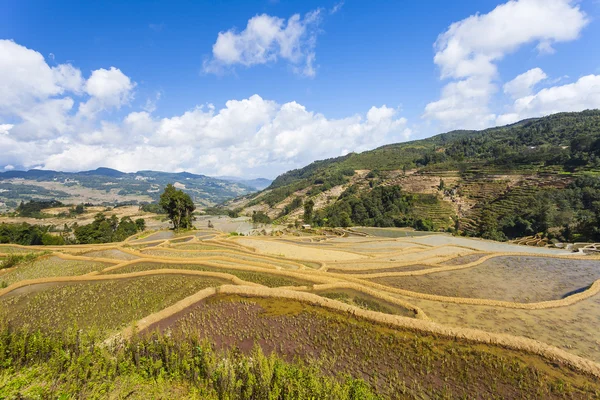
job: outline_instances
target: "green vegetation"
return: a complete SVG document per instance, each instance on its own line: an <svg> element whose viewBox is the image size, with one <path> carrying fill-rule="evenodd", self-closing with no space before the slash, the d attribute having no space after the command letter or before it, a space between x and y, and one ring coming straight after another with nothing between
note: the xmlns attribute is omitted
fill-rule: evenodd
<svg viewBox="0 0 600 400"><path fill-rule="evenodd" d="M22 217L43 218L48 216L44 214L42 212L43 209L58 207L62 207L63 205L61 202L54 200L43 201L39 200L31 200L26 203L22 201L15 211Z"/></svg>
<svg viewBox="0 0 600 400"><path fill-rule="evenodd" d="M477 214L478 218L477 229L466 233L486 238L497 240L513 239L519 237L541 234L551 239L555 238L562 241L600 241L600 179L593 175L584 175L577 178L564 189L543 189L532 188L528 191L514 191L488 204L483 204Z"/></svg>
<svg viewBox="0 0 600 400"><path fill-rule="evenodd" d="M5 269L16 267L17 265L27 263L33 261L42 255L42 253L22 253L18 254L9 254L7 257L0 260L0 270Z"/></svg>
<svg viewBox="0 0 600 400"><path fill-rule="evenodd" d="M145 203L140 205L139 209L142 211L147 212L158 214L166 214L167 212L163 209L161 205L157 203Z"/></svg>
<svg viewBox="0 0 600 400"><path fill-rule="evenodd" d="M284 208L278 217L280 218L289 214L303 205L303 201L301 197L297 196L290 202L290 203L284 206Z"/></svg>
<svg viewBox="0 0 600 400"><path fill-rule="evenodd" d="M317 211L312 219L314 224L318 226L334 226L348 227L352 225L387 227L405 227L410 226L420 230L429 231L435 229L432 221L417 217L413 211L416 202L414 195L403 193L399 186L379 186L370 191L361 193L356 185L350 187L339 197L338 201L322 210ZM436 202L438 198L430 197L430 201Z"/></svg>
<svg viewBox="0 0 600 400"><path fill-rule="evenodd" d="M363 381L342 376L335 378L322 374L317 367L297 362L290 364L274 354L267 356L257 346L248 356L236 351L218 352L206 341L200 341L197 336L175 337L155 334L149 337L135 338L113 349L108 349L92 336L78 334L75 329L60 337L22 330L11 330L5 327L0 333L0 381L3 385L2 395L11 398L86 398L90 399L113 398L143 399L152 398L183 398L213 400L232 399L291 399L368 400L378 398Z"/></svg>
<svg viewBox="0 0 600 400"><path fill-rule="evenodd" d="M175 230L192 228L193 212L195 210L195 206L190 196L182 191L175 188L172 184L168 184L161 195L159 204L167 213L172 223Z"/></svg>
<svg viewBox="0 0 600 400"><path fill-rule="evenodd" d="M358 179L337 199L331 198L326 207L305 213L304 222L327 226L410 226L420 230L447 230L460 234L502 240L537 234L553 239L569 241L600 241L600 197L598 193L600 164L600 110L575 113L562 113L540 118L526 120L507 126L477 131L454 131L421 140L384 146L367 152L314 162L306 167L281 174L263 193L257 194L248 206L263 203L272 207L301 190L306 190L306 194L298 197L306 207L314 196L336 185L347 185L355 170L369 170L365 177ZM417 172L415 176L432 177L437 180L434 194L402 185L409 169ZM523 180L513 186L499 178L499 174L524 176ZM388 186L400 185L401 193L388 192ZM469 200L466 209L460 209L464 199ZM454 205L457 195L462 198ZM456 178L453 183L446 176Z"/></svg>
<svg viewBox="0 0 600 400"><path fill-rule="evenodd" d="M108 274L120 274L160 269L182 269L202 271L220 272L236 276L241 279L246 281L260 284L269 287L295 286L312 285L312 282L306 280L298 279L276 274L269 274L267 271L263 272L250 271L239 269L227 268L225 263L223 268L208 266L200 264L167 264L156 262L142 262L128 265L108 272Z"/></svg>
<svg viewBox="0 0 600 400"><path fill-rule="evenodd" d="M15 224L1 223L0 226L0 243L7 243L25 245L61 245L66 243L64 237L51 234L50 232L53 227L40 225L33 225L26 223Z"/></svg>
<svg viewBox="0 0 600 400"><path fill-rule="evenodd" d="M252 215L252 222L254 223L258 223L267 224L271 223L271 219L262 211L254 211Z"/></svg>
<svg viewBox="0 0 600 400"><path fill-rule="evenodd" d="M93 261L81 260L66 260L55 256L43 257L33 259L33 256L29 256L19 263L18 268L1 276L0 279L8 284L24 280L34 279L47 277L70 276L81 275L101 270L111 265L111 264Z"/></svg>
<svg viewBox="0 0 600 400"><path fill-rule="evenodd" d="M141 276L135 279L124 279L86 282L64 283L37 286L30 286L28 291L0 298L0 316L12 327L22 327L26 325L35 330L40 329L48 333L63 332L71 327L75 326L88 332L95 331L104 333L123 328L130 323L170 305L207 287L222 285L224 281L219 279L197 276L170 275Z"/></svg>
<svg viewBox="0 0 600 400"><path fill-rule="evenodd" d="M108 218L102 213L98 213L94 218L94 221L90 224L74 227L74 235L78 244L89 244L106 243L122 241L131 236L145 229L145 221L141 218L134 221L129 217L123 217L119 220L115 214Z"/></svg>

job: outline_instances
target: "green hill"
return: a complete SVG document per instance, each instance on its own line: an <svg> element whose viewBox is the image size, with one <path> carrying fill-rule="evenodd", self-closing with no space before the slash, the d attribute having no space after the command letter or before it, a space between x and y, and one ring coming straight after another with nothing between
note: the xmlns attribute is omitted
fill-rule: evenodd
<svg viewBox="0 0 600 400"><path fill-rule="evenodd" d="M228 203L228 207L246 215L264 214L277 222L292 223L304 217L304 204L315 204L306 221L318 226L410 226L426 230L448 230L467 235L503 240L540 233L565 240L600 240L600 110L575 113L562 113L480 131L453 131L421 140L388 145L373 150L315 162L303 168L287 172L276 178L268 188L256 194Z"/></svg>

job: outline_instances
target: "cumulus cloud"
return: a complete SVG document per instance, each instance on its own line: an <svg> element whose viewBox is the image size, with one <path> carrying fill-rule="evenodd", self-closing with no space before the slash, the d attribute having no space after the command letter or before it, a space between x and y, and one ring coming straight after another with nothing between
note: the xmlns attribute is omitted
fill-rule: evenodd
<svg viewBox="0 0 600 400"><path fill-rule="evenodd" d="M400 116L397 109L384 106L371 108L364 113L333 120L292 101L283 104L254 95L246 99L228 100L220 110L211 104L199 106L167 118L155 117L153 104L146 104L122 118L102 119L100 111L121 108L131 102L136 83L116 67L94 70L86 80L74 66L66 65L50 68L39 53L8 41L8 46L20 56L20 61L5 60L7 76L22 78L17 84L0 74L0 87L19 87L10 102L4 97L0 115L0 152L3 164L27 168L37 167L60 170L81 170L104 166L130 171L149 169L172 171L188 170L192 172L217 175L272 176L288 169L302 166L316 159L342 155L350 151L359 151L406 139L410 134L406 119ZM14 71L26 69L32 77L46 76L35 87Z"/></svg>
<svg viewBox="0 0 600 400"><path fill-rule="evenodd" d="M314 10L301 17L298 13L286 20L265 14L255 16L249 20L245 29L240 32L232 29L219 33L212 49L212 57L204 62L203 69L205 73L220 73L237 65L249 67L254 65L275 62L279 59L284 59L292 65L294 71L309 76L314 76L315 72L314 64L316 40L321 19L321 10Z"/></svg>
<svg viewBox="0 0 600 400"><path fill-rule="evenodd" d="M504 93L510 95L514 99L530 95L534 86L548 77L541 68L535 68L519 75L512 80L506 83L503 87Z"/></svg>
<svg viewBox="0 0 600 400"><path fill-rule="evenodd" d="M527 44L537 44L537 48L540 53L553 53L553 43L570 41L576 39L589 20L574 0L512 0L483 15L477 14L455 23L439 36L435 44L436 53L434 59L435 64L440 68L441 79L453 79L442 92L440 100L430 103L425 110L424 118L439 120L444 127L479 128L494 120L495 115L488 109L491 96L498 90L494 82L497 76L497 62Z"/></svg>
<svg viewBox="0 0 600 400"><path fill-rule="evenodd" d="M60 95L67 91L79 91L83 82L80 71L68 64L62 64L52 68L45 62L44 58L40 53L19 45L10 40L0 40L0 94L0 113L11 113L18 112L29 107L33 103L46 99L52 96Z"/></svg>
<svg viewBox="0 0 600 400"><path fill-rule="evenodd" d="M107 110L113 108L119 108L124 105L129 103L133 97L133 91L135 84L120 69L111 66L109 70L102 69L94 70L86 82L84 87L85 91L90 97L88 101L80 105L79 110L80 114L84 116L89 117L100 111Z"/></svg>
<svg viewBox="0 0 600 400"><path fill-rule="evenodd" d="M501 125L512 123L522 119L551 114L559 112L578 111L600 108L600 75L588 75L581 78L573 83L553 87L545 88L534 94L521 97L515 100L511 112L500 115L497 122Z"/></svg>

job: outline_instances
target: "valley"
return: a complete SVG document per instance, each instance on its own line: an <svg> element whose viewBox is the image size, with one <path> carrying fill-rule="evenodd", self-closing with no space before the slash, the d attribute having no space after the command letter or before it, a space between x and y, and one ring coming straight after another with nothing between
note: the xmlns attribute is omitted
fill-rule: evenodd
<svg viewBox="0 0 600 400"><path fill-rule="evenodd" d="M455 237L445 234L415 234L402 228L364 229L377 236L314 234L289 231L270 236L239 236L206 227L201 221L193 231L158 231L134 235L123 242L92 245L36 246L0 245L0 258L38 250L37 258L0 271L0 311L3 330L36 332L55 341L55 346L67 346L73 328L81 329L89 340L122 358L131 340L149 347L148 340L159 340L163 349L181 360L173 364L165 358L160 365L135 364L129 372L118 372L118 381L137 379L132 398L144 398L145 373L158 373L185 396L193 398L198 382L182 374L178 363L186 359L184 343L210 343L208 351L229 358L232 350L257 357L256 351L293 363L312 363L315 372L343 385L342 373L361 379L373 394L384 397L409 398L423 396L455 398L478 392L483 399L500 393L508 397L587 398L600 392L600 340L593 321L600 322L600 258L558 250ZM40 367L35 360L20 364L5 358L14 371L0 373L0 380L9 393L58 395L77 379L68 374L51 386L37 374ZM204 398L218 398L216 393L238 393L220 380L204 386ZM78 396L97 397L96 386L77 388ZM122 388L117 384L108 384L108 393L117 395ZM143 360L161 360L148 348ZM13 346L4 341L1 345L10 352ZM96 352L85 355L101 362Z"/></svg>

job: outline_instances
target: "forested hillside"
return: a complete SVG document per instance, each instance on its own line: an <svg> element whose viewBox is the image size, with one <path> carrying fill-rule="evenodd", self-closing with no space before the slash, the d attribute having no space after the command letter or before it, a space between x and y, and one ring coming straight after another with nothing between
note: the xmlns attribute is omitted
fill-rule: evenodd
<svg viewBox="0 0 600 400"><path fill-rule="evenodd" d="M525 120L511 125L478 131L453 131L422 140L384 146L371 151L315 162L303 168L290 171L276 178L270 187L260 193L229 203L228 207L243 214L264 213L274 220L287 223L303 220L314 225L333 226L365 225L370 226L410 226L425 230L446 230L466 235L504 240L538 233L563 240L600 240L600 110L575 113L561 113L542 118Z"/></svg>

